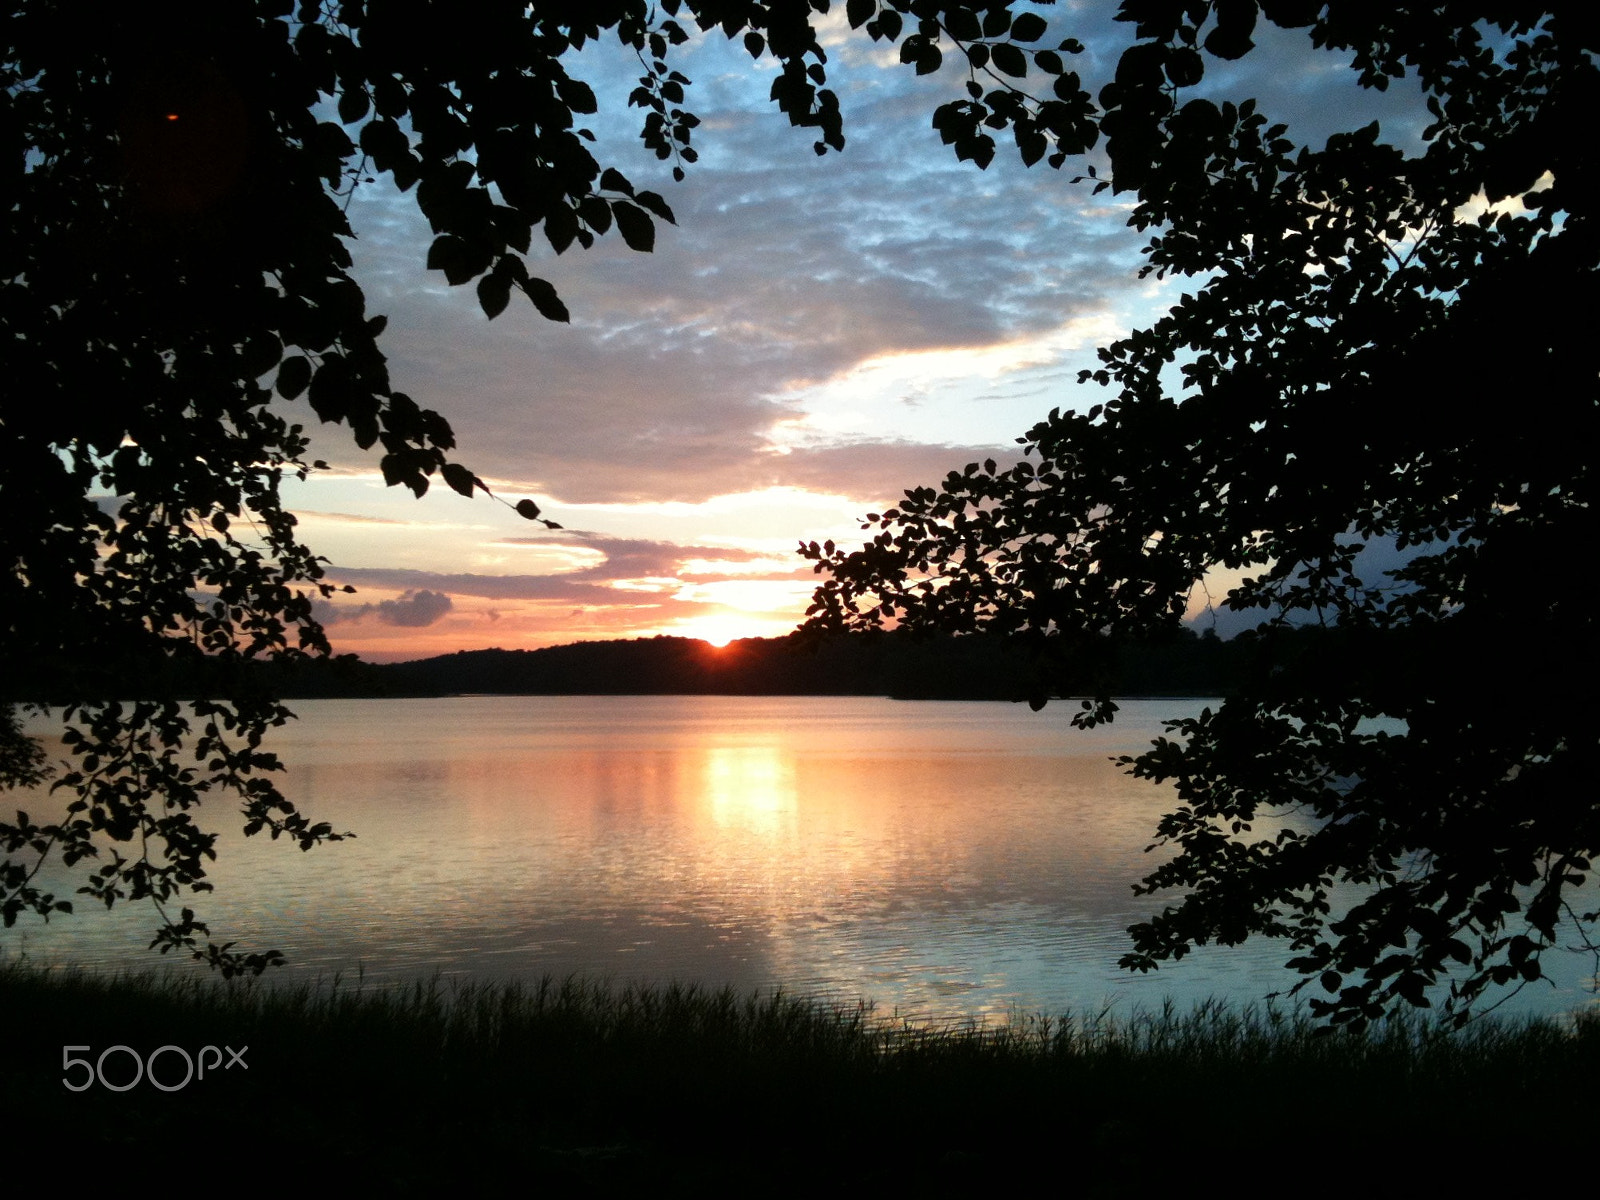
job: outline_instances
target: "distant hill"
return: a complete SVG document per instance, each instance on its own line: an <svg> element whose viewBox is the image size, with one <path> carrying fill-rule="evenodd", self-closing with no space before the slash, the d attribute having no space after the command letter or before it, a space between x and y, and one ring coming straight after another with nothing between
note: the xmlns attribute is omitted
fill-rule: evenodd
<svg viewBox="0 0 1600 1200"><path fill-rule="evenodd" d="M984 635L925 639L892 633L877 635L851 635L815 641L792 637L743 639L719 648L697 639L674 637L588 642L531 650L484 649L395 664L365 664L350 658L273 665L268 686L283 696L428 696L454 694L707 694L730 695L882 695L906 699L1023 700L1074 681L1060 662L1042 662L1023 640ZM1218 695L1229 691L1242 663L1241 647L1182 631L1161 645L1123 647L1111 666L1111 690L1120 695Z"/></svg>
<svg viewBox="0 0 1600 1200"><path fill-rule="evenodd" d="M238 687L240 671L265 694L286 698L435 696L457 694L529 694L879 695L905 699L1018 700L1107 690L1114 695L1219 695L1231 692L1249 660L1248 638L1226 642L1181 630L1157 644L1113 647L1092 642L1067 655L1054 640L1044 643L1050 657L1041 656L1039 644L996 635L919 638L902 633L854 634L822 639L783 638L745 639L718 648L700 640L676 637L586 642L532 650L484 649L395 664L370 664L348 655L329 659L293 658L263 662L219 659L197 653L135 664L107 665L91 690L127 699L214 694ZM9 698L49 698L51 687L35 688L18 679L0 687L0 703Z"/></svg>

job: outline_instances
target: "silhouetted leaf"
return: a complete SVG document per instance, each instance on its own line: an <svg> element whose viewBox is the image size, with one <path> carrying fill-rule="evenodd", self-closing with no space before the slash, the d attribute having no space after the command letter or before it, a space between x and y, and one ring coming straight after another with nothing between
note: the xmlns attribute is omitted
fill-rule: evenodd
<svg viewBox="0 0 1600 1200"><path fill-rule="evenodd" d="M571 208L561 205L548 210L544 216L544 228L546 237L552 248L559 254L568 249L579 233L579 225L577 216Z"/></svg>
<svg viewBox="0 0 1600 1200"><path fill-rule="evenodd" d="M1027 72L1027 63L1025 54L1016 46L1006 43L999 43L991 47L991 60L996 68L1006 74L1016 77L1024 77Z"/></svg>
<svg viewBox="0 0 1600 1200"><path fill-rule="evenodd" d="M448 234L436 238L430 248L427 259L427 266L431 269L441 270L450 284L457 285L468 282L489 267L489 256L484 250L472 246L463 240Z"/></svg>
<svg viewBox="0 0 1600 1200"><path fill-rule="evenodd" d="M1217 23L1204 40L1205 49L1218 57L1231 60L1243 57L1254 45L1251 35L1255 24L1257 11L1256 0L1215 0L1214 11Z"/></svg>
<svg viewBox="0 0 1600 1200"><path fill-rule="evenodd" d="M654 225L647 214L641 209L626 201L614 201L612 207L618 229L627 245L635 251L646 252L653 250L655 235Z"/></svg>
<svg viewBox="0 0 1600 1200"><path fill-rule="evenodd" d="M1047 31L1047 24L1044 18L1030 12L1017 14L1011 21L1010 36L1014 41L1025 42L1033 42L1044 36Z"/></svg>
<svg viewBox="0 0 1600 1200"><path fill-rule="evenodd" d="M610 203L596 195L583 198L579 203L579 214L596 233L603 234L610 229L612 222L612 213Z"/></svg>
<svg viewBox="0 0 1600 1200"><path fill-rule="evenodd" d="M310 382L312 373L310 360L303 356L294 356L284 360L280 367L276 385L277 392L285 399L294 400L303 393Z"/></svg>
<svg viewBox="0 0 1600 1200"><path fill-rule="evenodd" d="M505 276L491 273L483 276L478 282L477 293L480 304L486 316L492 319L501 313L509 302L511 280Z"/></svg>
<svg viewBox="0 0 1600 1200"><path fill-rule="evenodd" d="M470 498L479 484L476 476L466 468L456 463L446 463L441 467L441 472L447 484L457 493Z"/></svg>
<svg viewBox="0 0 1600 1200"><path fill-rule="evenodd" d="M637 193L635 200L642 206L669 223L675 223L675 218L671 209L663 198L653 191L644 190Z"/></svg>
<svg viewBox="0 0 1600 1200"><path fill-rule="evenodd" d="M976 13L967 8L952 8L945 15L944 20L945 26L951 37L964 42L973 42L982 37L982 30Z"/></svg>
<svg viewBox="0 0 1600 1200"><path fill-rule="evenodd" d="M348 124L354 124L366 116L369 110L369 100L365 91L360 89L347 89L339 96L338 109L340 120Z"/></svg>
<svg viewBox="0 0 1600 1200"><path fill-rule="evenodd" d="M522 286L541 315L550 320L565 323L570 322L570 315L566 307L561 301L552 285L540 278L529 278Z"/></svg>

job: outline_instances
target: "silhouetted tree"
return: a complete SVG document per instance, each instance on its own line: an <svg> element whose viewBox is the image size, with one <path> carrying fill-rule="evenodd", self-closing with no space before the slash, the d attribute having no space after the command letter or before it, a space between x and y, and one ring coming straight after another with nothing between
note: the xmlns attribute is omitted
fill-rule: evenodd
<svg viewBox="0 0 1600 1200"><path fill-rule="evenodd" d="M1597 540L1590 471L1596 440L1596 370L1589 342L1597 262L1593 117L1600 98L1600 23L1589 5L1126 1L1115 77L1091 103L1055 54L1030 63L1055 79L1050 101L1004 90L942 107L935 122L960 155L985 164L1008 126L1024 160L1075 161L1097 145L1105 156L1083 168L1093 187L1134 196L1131 224L1152 231L1144 272L1198 280L1163 319L1100 351L1101 366L1079 377L1111 392L1086 412L1054 412L1025 436L1019 464L974 463L867 520L874 539L860 551L813 544L805 550L831 577L817 594L813 621L826 628L880 625L1025 633L1072 660L1104 634L1144 636L1178 622L1199 581L1215 566L1249 573L1222 605L1260 618L1255 673L1243 692L1126 763L1134 775L1175 784L1178 806L1160 824L1156 843L1176 851L1137 889L1177 900L1135 928L1124 966L1146 971L1203 943L1286 937L1317 1012L1360 1026L1398 998L1417 1005L1452 970L1447 1008L1460 1020L1489 984L1536 980L1565 917L1594 922L1572 907L1600 841L1600 807L1594 803L1596 706L1585 675L1595 653L1593 599L1579 563ZM1363 88L1418 88L1419 143L1362 124L1307 146L1249 97L1227 96L1207 71L1250 54L1259 21L1302 32L1304 46L1341 52ZM919 61L953 42L980 66L976 13L909 4L924 20L904 46ZM994 47L986 61L1019 80L1028 61ZM1078 715L1084 724L1108 718L1114 707L1103 694ZM1306 641L1288 630L1310 620L1338 634Z"/></svg>
<svg viewBox="0 0 1600 1200"><path fill-rule="evenodd" d="M8 926L27 909L49 916L71 906L34 885L45 856L99 862L83 891L106 904L147 897L161 910L160 949L187 948L228 971L259 970L277 956L218 947L192 911L168 906L205 883L214 838L192 820L201 798L232 791L243 805L246 831L288 836L304 849L337 835L299 813L270 780L277 763L262 740L289 712L224 671L230 659L328 651L310 603L331 590L278 496L282 478L308 471L306 435L270 403L303 400L319 421L345 424L359 447L376 449L385 479L422 494L436 478L466 496L488 488L456 460L450 424L391 386L378 340L384 326L350 276L344 200L363 177L385 174L414 197L435 231L427 262L453 284L471 284L490 318L520 292L548 319L569 319L560 298L525 265L536 231L559 253L615 230L632 249L648 250L670 207L594 157L580 119L598 106L590 87L566 74L561 61L607 32L639 54L642 76L627 102L643 109L643 140L681 176L696 118L681 108L684 80L666 62L689 29L641 0L535 3L487 0L457 14L422 0L217 0L170 19L132 7L95 10L53 0L21 0L5 18L0 125L7 147L0 301L6 382L0 429L1 560L0 701L66 703L76 767L56 782L74 793L66 821L1 823L0 914ZM843 144L837 103L819 86L822 58L805 3L690 5L698 21L782 62L773 97L796 124L816 128L818 151ZM178 654L211 655L215 697L186 707L173 698L116 703L120 682ZM0 783L28 783L35 759L9 716L0 733ZM541 520L530 499L517 512Z"/></svg>

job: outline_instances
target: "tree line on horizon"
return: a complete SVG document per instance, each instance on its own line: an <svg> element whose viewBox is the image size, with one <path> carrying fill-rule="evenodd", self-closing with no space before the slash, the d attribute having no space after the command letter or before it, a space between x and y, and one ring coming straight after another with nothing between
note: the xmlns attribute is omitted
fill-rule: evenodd
<svg viewBox="0 0 1600 1200"><path fill-rule="evenodd" d="M1102 685L1118 696L1224 696L1236 690L1262 652L1257 637L1245 636L1229 640L1184 629L1160 639L1106 648L1106 654L1071 662L1054 655L1054 647L1004 635L924 636L892 632L817 638L797 636L739 639L719 648L699 639L672 636L580 642L536 649L484 648L389 664L366 662L354 654L240 663L202 657L164 658L121 664L111 685L129 700L203 697L223 686L237 688L242 680L268 694L292 699L436 697L461 694L550 695L846 695L915 700L1031 701L1089 694ZM1284 632L1308 653L1338 638L1328 630L1304 629Z"/></svg>

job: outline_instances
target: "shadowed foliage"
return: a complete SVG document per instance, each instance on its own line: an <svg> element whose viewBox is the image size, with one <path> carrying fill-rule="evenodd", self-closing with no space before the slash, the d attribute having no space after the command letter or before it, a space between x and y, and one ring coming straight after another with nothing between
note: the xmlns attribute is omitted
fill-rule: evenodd
<svg viewBox="0 0 1600 1200"><path fill-rule="evenodd" d="M23 911L48 916L72 907L34 884L46 856L95 867L82 890L101 903L148 898L159 910L158 947L187 949L230 972L261 969L276 956L218 946L181 898L202 889L214 839L193 820L197 804L232 793L247 828L308 847L341 836L297 811L271 780L279 765L263 738L291 714L229 663L329 650L311 601L331 591L278 495L282 479L308 472L305 418L344 425L358 446L375 451L386 482L423 494L436 479L466 496L488 488L457 460L449 422L392 387L379 341L384 325L350 275L348 196L362 181L383 174L414 198L436 234L426 260L453 285L471 285L489 318L520 294L548 319L569 319L553 288L526 267L535 233L557 253L615 231L635 251L653 247L655 222L674 219L666 201L595 159L582 120L598 100L561 62L606 33L638 54L644 142L678 173L695 159L681 77L666 62L691 29L639 0L529 6L495 0L454 18L424 0L331 3L223 0L166 21L132 7L95 13L56 0L23 0L6 14L0 68L6 227L0 242L0 334L5 348L0 535L0 702L65 701L73 766L55 781L69 796L62 819L1 822L0 913L9 927ZM744 32L752 55L771 49L784 63L775 98L796 123L818 128L820 148L842 145L837 107L806 72L822 60L803 4L720 6L700 24ZM209 655L213 694L189 705L168 694L119 704L117 680L160 676L167 659ZM0 731L0 783L30 783L31 754L10 717ZM526 498L515 511L553 527Z"/></svg>
<svg viewBox="0 0 1600 1200"><path fill-rule="evenodd" d="M1583 891L1600 837L1595 797L1597 707L1583 667L1595 654L1593 599L1578 562L1596 540L1590 465L1596 440L1596 372L1587 332L1597 264L1593 114L1600 97L1600 26L1587 6L1127 2L1116 74L1087 112L1072 85L1058 90L1088 123L1079 137L1054 141L1053 166L1075 157L1092 187L1130 196L1133 226L1152 231L1144 273L1194 281L1165 318L1100 351L1101 366L1079 377L1110 392L1086 411L1054 412L1025 435L1019 464L974 463L867 520L866 547L804 546L829 579L816 595L813 624L825 629L881 626L1027 636L1082 684L1102 680L1080 721L1110 718L1103 649L1175 625L1211 568L1240 573L1222 604L1260 619L1253 664L1238 693L1126 763L1131 774L1175 785L1177 802L1155 839L1177 851L1136 889L1175 900L1134 930L1126 967L1146 971L1199 945L1263 935L1287 939L1315 1012L1359 1026L1398 1000L1426 1006L1429 986L1450 975L1447 1009L1459 1019L1488 986L1541 979L1540 954L1567 939L1592 950L1593 890ZM1299 32L1304 47L1335 51L1363 88L1417 88L1420 140L1366 123L1312 145L1212 75L1251 52L1259 22ZM947 139L981 163L995 151L989 130L1012 128L1024 160L1040 156L1032 120L1059 129L1048 103L1015 96L1002 107L974 95L936 118ZM1304 622L1337 627L1340 636L1308 643L1286 633ZM1272 838L1251 833L1258 817L1293 815ZM958 32L949 20L927 42Z"/></svg>

